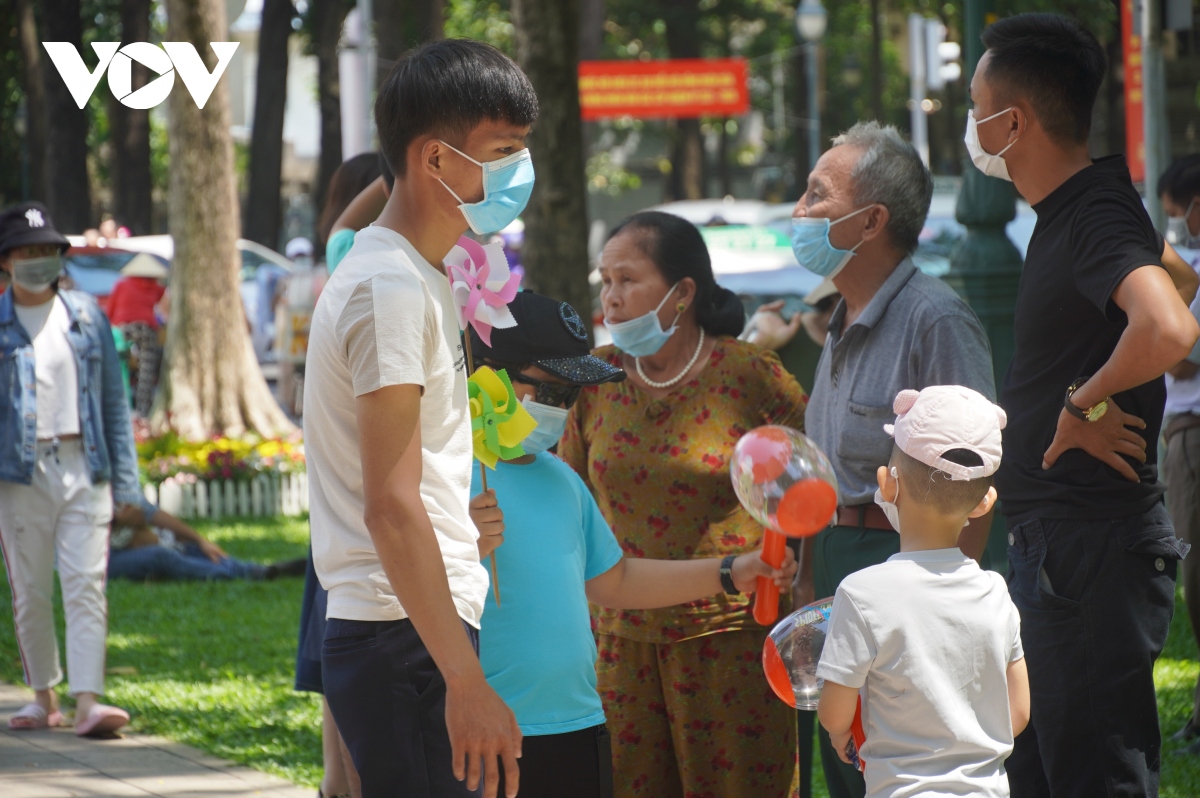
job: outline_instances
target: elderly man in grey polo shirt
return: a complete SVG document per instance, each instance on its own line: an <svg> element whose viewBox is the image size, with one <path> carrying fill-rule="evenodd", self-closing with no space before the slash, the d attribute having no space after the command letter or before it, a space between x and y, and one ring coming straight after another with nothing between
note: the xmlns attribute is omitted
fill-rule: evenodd
<svg viewBox="0 0 1200 798"><path fill-rule="evenodd" d="M845 575L883 561L899 551L899 538L874 500L877 468L888 463L893 443L882 427L894 420L893 400L901 390L948 384L965 385L994 400L995 390L989 343L979 321L965 302L946 284L919 271L911 260L930 205L933 181L915 149L892 127L865 121L837 137L810 174L806 191L797 204L793 217L831 220L823 239L800 235L794 239L801 264L832 279L843 298L832 315L806 415L806 432L830 458L839 481L839 507L834 526L805 541L796 589L798 603L833 595ZM821 730L822 760L831 797L862 796L866 791L860 774L840 761ZM978 559L986 542L990 516L965 529L959 546Z"/></svg>

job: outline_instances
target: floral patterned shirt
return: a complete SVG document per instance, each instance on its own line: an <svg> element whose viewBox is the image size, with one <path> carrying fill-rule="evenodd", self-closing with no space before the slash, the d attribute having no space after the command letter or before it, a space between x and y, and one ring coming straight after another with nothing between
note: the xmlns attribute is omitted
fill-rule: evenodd
<svg viewBox="0 0 1200 798"><path fill-rule="evenodd" d="M729 465L736 443L746 431L764 424L780 424L802 430L807 397L800 385L784 370L774 353L728 337L720 337L701 373L660 399L652 399L629 381L585 388L571 413L557 453L584 478L627 556L658 559L700 559L756 550L761 543L762 529L739 504L732 487ZM751 616L751 597L719 595L683 605L653 610L619 610L592 607L596 631L650 643L671 643L717 632L758 627ZM620 366L620 352L613 347L601 347L594 354Z"/></svg>

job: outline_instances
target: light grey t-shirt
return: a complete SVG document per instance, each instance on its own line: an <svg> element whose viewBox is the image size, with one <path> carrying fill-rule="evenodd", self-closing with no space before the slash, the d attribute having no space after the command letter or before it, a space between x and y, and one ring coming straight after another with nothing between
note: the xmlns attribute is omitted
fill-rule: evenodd
<svg viewBox="0 0 1200 798"><path fill-rule="evenodd" d="M900 553L845 578L837 591L816 676L860 691L865 742L862 748L867 792L873 798L904 798L934 795L1006 797L1010 791L1004 765L1014 743L1007 688L1007 665L1023 658L1019 615L1001 575L983 569L956 548Z"/></svg>
<svg viewBox="0 0 1200 798"><path fill-rule="evenodd" d="M848 330L842 330L846 309L844 299L833 313L806 414L805 431L830 458L839 483L841 506L871 504L876 486L876 469L889 461L893 443L882 427L894 421L893 402L899 391L939 385L960 385L974 389L994 402L995 387L989 342L977 317L963 299L941 280L921 273L908 257L899 264Z"/></svg>

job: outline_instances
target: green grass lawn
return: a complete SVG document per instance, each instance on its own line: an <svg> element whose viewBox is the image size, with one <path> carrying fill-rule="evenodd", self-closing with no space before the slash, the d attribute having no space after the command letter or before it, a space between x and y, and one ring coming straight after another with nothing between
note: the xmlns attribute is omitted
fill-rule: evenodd
<svg viewBox="0 0 1200 798"><path fill-rule="evenodd" d="M108 700L131 711L133 730L161 735L298 783L315 787L321 775L320 697L293 691L294 663L303 579L290 578L272 582L174 583L133 583L122 579L109 583ZM235 557L264 563L305 555L308 541L307 521L293 519L264 522L258 518L252 522L196 523L197 529ZM10 593L6 585L0 589L0 679L19 684L23 678L13 630ZM62 649L62 616L60 604L56 609Z"/></svg>
<svg viewBox="0 0 1200 798"><path fill-rule="evenodd" d="M321 778L320 699L291 690L303 580L288 579L267 583L132 583L120 580L109 585L108 699L131 711L133 730L161 735L313 788ZM1181 746L1168 737L1184 723L1189 713L1200 664L1182 603L1178 604L1166 650L1156 666L1160 719L1166 738L1162 768L1162 798L1191 798L1200 794L1200 758L1175 754ZM308 538L306 520L256 521L197 524L197 528L236 557L265 563L304 555ZM0 680L19 683L23 678L13 630L10 597L6 583L0 587ZM819 761L814 767L815 795L826 796ZM57 610L61 648L63 614Z"/></svg>

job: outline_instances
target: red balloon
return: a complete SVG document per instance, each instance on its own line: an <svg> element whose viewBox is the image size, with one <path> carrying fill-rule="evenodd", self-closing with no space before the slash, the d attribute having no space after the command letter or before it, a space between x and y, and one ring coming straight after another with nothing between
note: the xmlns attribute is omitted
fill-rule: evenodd
<svg viewBox="0 0 1200 798"><path fill-rule="evenodd" d="M743 454L750 459L752 478L755 484L762 484L775 480L785 472L792 450L791 442L783 428L766 426L748 432L739 443L739 454Z"/></svg>

